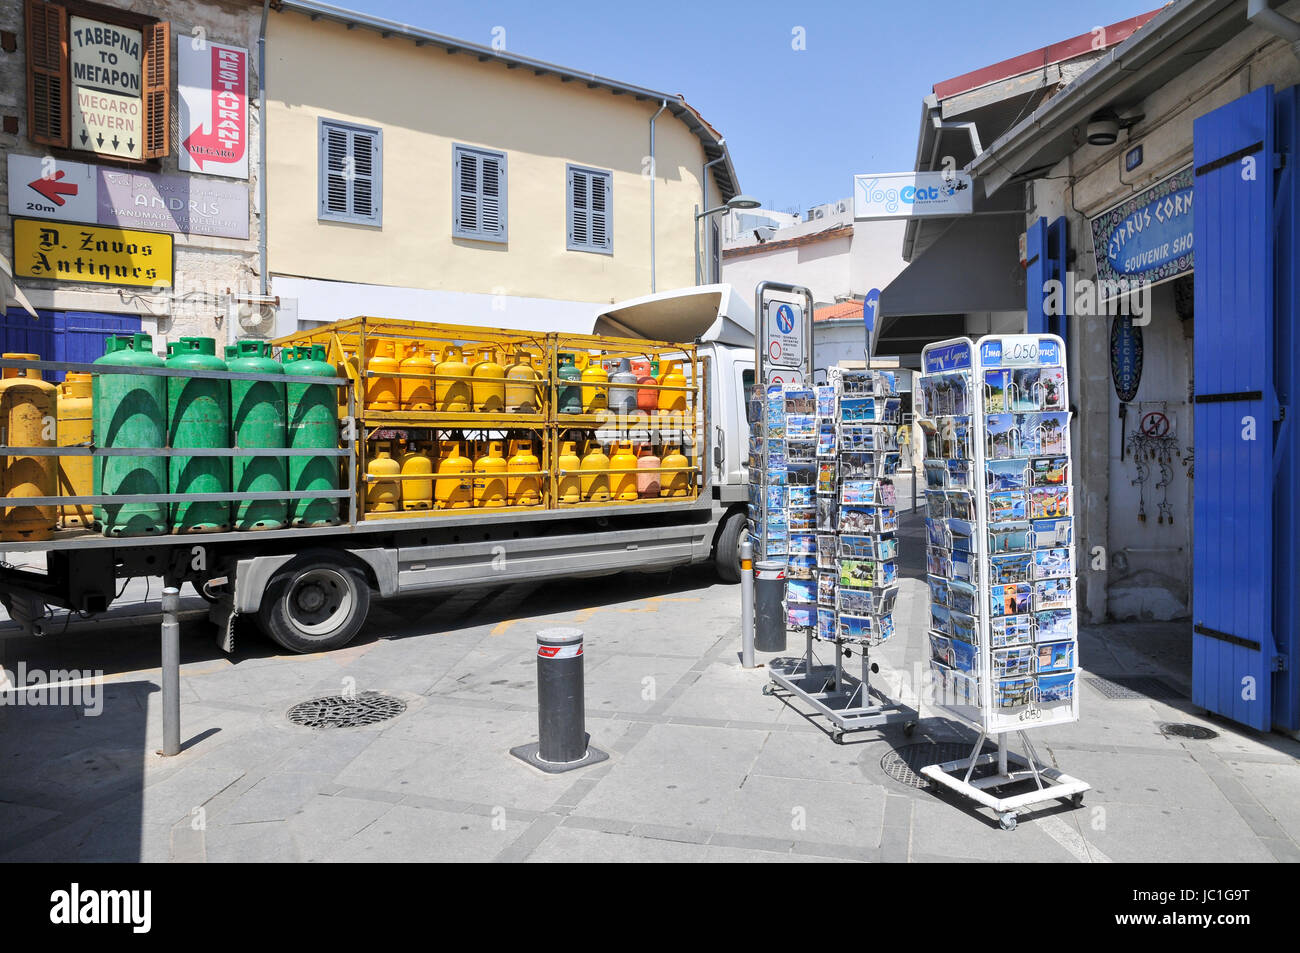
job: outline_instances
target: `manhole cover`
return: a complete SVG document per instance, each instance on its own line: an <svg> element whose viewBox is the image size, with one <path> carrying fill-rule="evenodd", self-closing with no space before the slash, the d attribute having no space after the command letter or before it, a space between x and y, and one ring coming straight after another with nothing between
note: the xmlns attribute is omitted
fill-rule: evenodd
<svg viewBox="0 0 1300 953"><path fill-rule="evenodd" d="M1211 729L1203 726L1185 723L1164 723L1160 725L1161 733L1168 737L1193 740L1207 740L1218 737L1218 733Z"/></svg>
<svg viewBox="0 0 1300 953"><path fill-rule="evenodd" d="M364 726L388 720L404 712L406 708L405 702L378 692L369 691L354 695L328 696L309 700L293 706L287 713L289 720L295 724L312 728L343 728Z"/></svg>
<svg viewBox="0 0 1300 953"><path fill-rule="evenodd" d="M1167 700L1183 697L1181 693L1160 679L1149 676L1120 676L1085 676L1085 680L1107 698L1116 699L1143 699Z"/></svg>
<svg viewBox="0 0 1300 953"><path fill-rule="evenodd" d="M973 746L969 743L955 742L921 743L906 745L888 752L881 758L881 767L887 776L900 783L914 788L923 789L933 787L932 781L919 773L925 766L953 761L967 757L971 752Z"/></svg>

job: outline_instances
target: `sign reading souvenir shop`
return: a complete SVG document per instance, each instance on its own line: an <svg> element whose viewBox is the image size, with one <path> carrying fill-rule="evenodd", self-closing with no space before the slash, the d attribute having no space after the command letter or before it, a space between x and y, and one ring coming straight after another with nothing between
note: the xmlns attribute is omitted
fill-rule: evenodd
<svg viewBox="0 0 1300 953"><path fill-rule="evenodd" d="M107 227L25 219L14 219L14 262L16 274L22 277L126 286L148 287L158 290L172 287L173 276L173 240L170 234Z"/></svg>
<svg viewBox="0 0 1300 953"><path fill-rule="evenodd" d="M1193 169L1189 166L1099 215L1090 221L1099 284L1113 282L1128 288L1138 284L1158 284L1193 271Z"/></svg>

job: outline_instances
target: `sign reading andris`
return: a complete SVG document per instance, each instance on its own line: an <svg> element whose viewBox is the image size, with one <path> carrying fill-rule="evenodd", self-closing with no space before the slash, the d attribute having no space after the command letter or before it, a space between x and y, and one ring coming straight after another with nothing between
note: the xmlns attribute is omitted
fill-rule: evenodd
<svg viewBox="0 0 1300 953"><path fill-rule="evenodd" d="M207 42L192 37L179 37L178 42L178 67L182 150L179 157L180 170L248 179L248 97L247 93L248 53L246 49Z"/></svg>

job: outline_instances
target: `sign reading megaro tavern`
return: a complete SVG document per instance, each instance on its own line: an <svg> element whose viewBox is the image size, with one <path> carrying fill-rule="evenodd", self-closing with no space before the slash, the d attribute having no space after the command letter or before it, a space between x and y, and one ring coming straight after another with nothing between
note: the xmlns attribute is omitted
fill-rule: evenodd
<svg viewBox="0 0 1300 953"><path fill-rule="evenodd" d="M1125 281L1129 284L1156 284L1192 271L1194 262L1193 247L1193 169L1189 166L1115 206L1090 221L1099 281Z"/></svg>

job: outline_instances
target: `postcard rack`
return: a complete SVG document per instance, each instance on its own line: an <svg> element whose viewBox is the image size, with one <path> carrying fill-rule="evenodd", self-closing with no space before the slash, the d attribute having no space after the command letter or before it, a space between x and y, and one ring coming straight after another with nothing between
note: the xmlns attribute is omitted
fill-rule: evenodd
<svg viewBox="0 0 1300 953"><path fill-rule="evenodd" d="M1018 812L1035 803L1061 799L1079 805L1089 784L1042 765L1026 733L1028 729L1075 721L1079 718L1073 529L1074 508L1065 353L1061 338L1049 335L1016 335L950 340L923 348L918 417L925 439L926 560L929 603L929 667L937 706L974 729L978 737L969 757L921 769L925 775L995 811L1004 830L1014 828ZM1010 753L1006 738L1015 731L1026 755ZM998 751L983 754L985 739L996 738ZM1028 791L997 793L1017 781Z"/></svg>
<svg viewBox="0 0 1300 953"><path fill-rule="evenodd" d="M768 388L752 416L762 424L755 449L761 456L750 474L761 474L761 512L754 525L764 533L759 550L768 558L785 553L787 632L805 637L804 655L772 662L764 694L781 690L802 701L831 723L831 736L838 744L846 733L903 721L909 735L916 715L871 685L870 649L894 635L893 609L897 596L897 514L893 475L899 463L895 438L900 405L893 373L832 369L827 385ZM815 655L815 645L828 643L834 647L834 663L822 664ZM860 675L849 674L844 663L856 652L860 660Z"/></svg>

